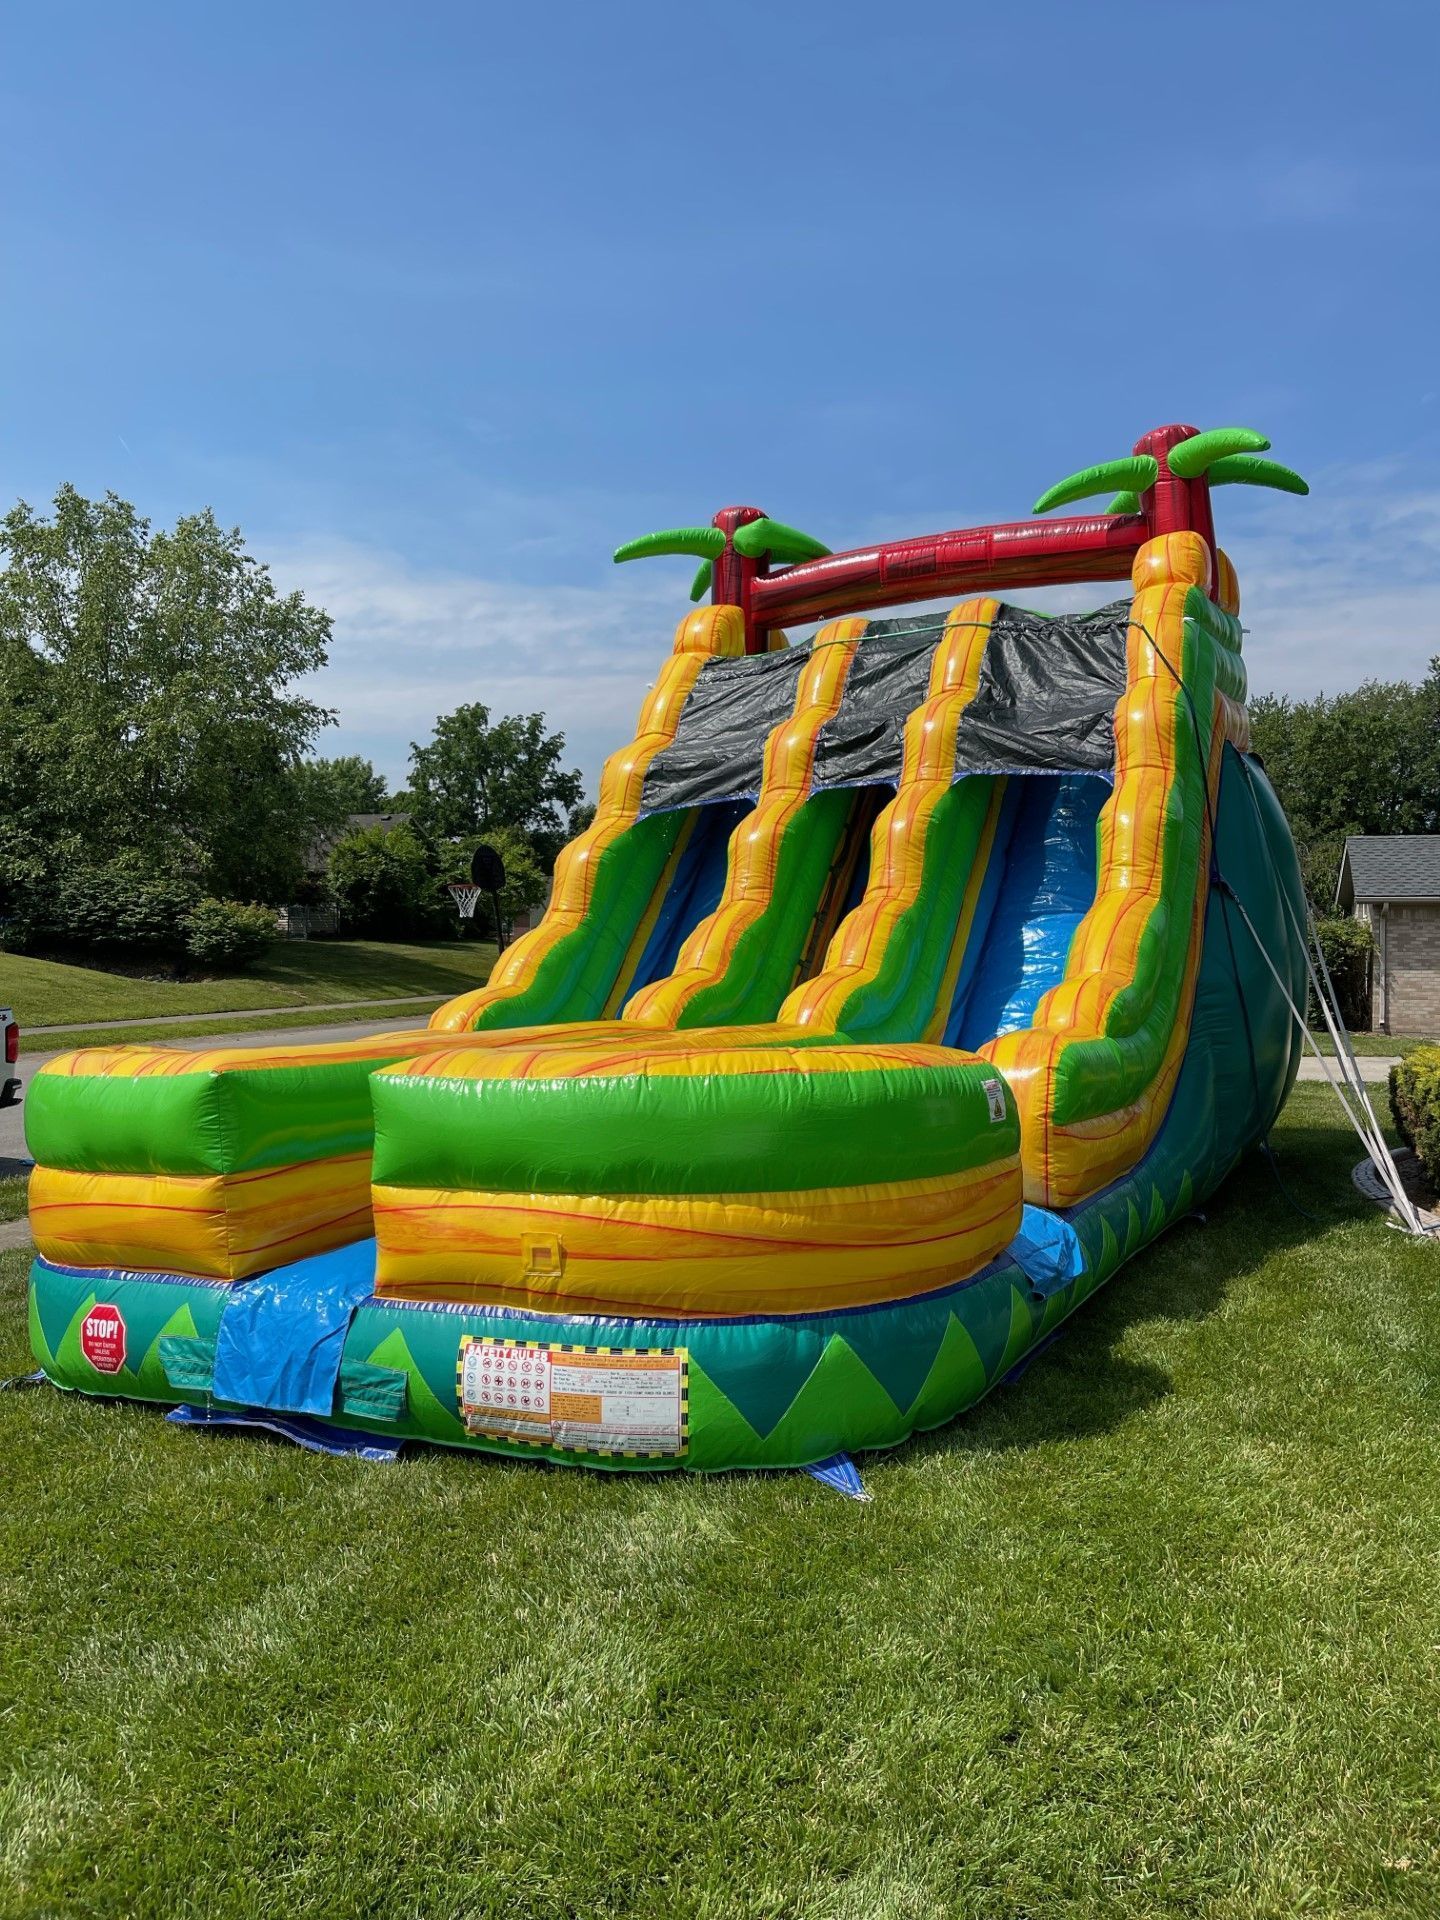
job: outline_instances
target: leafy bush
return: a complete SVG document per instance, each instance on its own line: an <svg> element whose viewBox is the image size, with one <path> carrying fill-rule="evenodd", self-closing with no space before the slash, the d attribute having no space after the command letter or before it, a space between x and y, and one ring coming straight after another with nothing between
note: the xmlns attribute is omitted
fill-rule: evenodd
<svg viewBox="0 0 1440 1920"><path fill-rule="evenodd" d="M1389 1085L1391 1107L1396 1126L1402 1137L1417 1155L1433 1187L1440 1189L1440 1046L1431 1045L1417 1048L1390 1070Z"/></svg>
<svg viewBox="0 0 1440 1920"><path fill-rule="evenodd" d="M404 822L387 831L379 827L356 831L337 842L330 855L329 882L344 933L381 938L399 939L435 931L438 908L430 863L424 845Z"/></svg>
<svg viewBox="0 0 1440 1920"><path fill-rule="evenodd" d="M1316 920L1316 931L1347 1029L1358 1032L1369 1031L1371 1024L1371 959L1375 943L1368 924L1353 918L1337 917Z"/></svg>
<svg viewBox="0 0 1440 1920"><path fill-rule="evenodd" d="M184 921L185 953L200 966L217 969L242 969L260 956L277 936L274 912L268 908L206 897L192 906Z"/></svg>
<svg viewBox="0 0 1440 1920"><path fill-rule="evenodd" d="M176 956L185 949L185 921L197 902L198 888L188 877L151 871L132 857L92 866L75 864L62 868L49 883L36 880L16 891L6 930L7 945L22 951L45 947L89 949L137 958Z"/></svg>
<svg viewBox="0 0 1440 1920"><path fill-rule="evenodd" d="M51 882L32 877L13 891L4 943L15 951L49 950L135 961L179 962L187 959L210 969L243 967L258 957L275 935L274 914L267 908L200 896L196 883L188 876L149 872L142 860L132 855L90 867L77 862L62 866Z"/></svg>

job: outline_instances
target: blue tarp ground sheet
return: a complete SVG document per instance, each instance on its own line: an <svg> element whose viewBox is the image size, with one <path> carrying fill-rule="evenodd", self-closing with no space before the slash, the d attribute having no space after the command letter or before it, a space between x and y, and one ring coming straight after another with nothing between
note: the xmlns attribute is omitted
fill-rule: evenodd
<svg viewBox="0 0 1440 1920"><path fill-rule="evenodd" d="M216 1398L242 1406L326 1418L332 1413L344 1339L354 1309L373 1291L375 1241L367 1239L236 1285L231 1291L217 1330L213 1390Z"/></svg>

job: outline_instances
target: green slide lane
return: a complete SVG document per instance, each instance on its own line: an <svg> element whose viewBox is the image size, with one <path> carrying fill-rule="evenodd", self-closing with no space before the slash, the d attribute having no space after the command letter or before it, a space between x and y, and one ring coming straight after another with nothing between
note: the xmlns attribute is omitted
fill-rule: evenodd
<svg viewBox="0 0 1440 1920"><path fill-rule="evenodd" d="M1208 891L1204 859L1209 791L1216 686L1244 686L1238 659L1240 626L1194 587L1186 597L1181 658L1171 663L1181 677L1183 690L1176 697L1173 776L1166 794L1161 844L1162 882L1160 899L1139 942L1132 978L1114 997L1106 1013L1104 1035L1074 1040L1064 1051L1056 1072L1053 1124L1065 1127L1122 1110L1140 1097L1158 1074L1180 1017L1191 948L1195 903Z"/></svg>
<svg viewBox="0 0 1440 1920"><path fill-rule="evenodd" d="M631 944L665 876L667 864L691 815L685 810L644 816L618 835L599 855L588 909L581 921L555 943L538 963L533 980L518 993L484 1006L471 1028L478 1031L601 1018Z"/></svg>
<svg viewBox="0 0 1440 1920"><path fill-rule="evenodd" d="M781 836L770 894L760 914L740 934L718 977L693 994L679 1011L676 1024L682 1028L758 1023L774 1020L795 979L810 934L846 840L846 828L858 795L854 789L836 789L813 795L788 822ZM736 832L747 832L747 821Z"/></svg>
<svg viewBox="0 0 1440 1920"><path fill-rule="evenodd" d="M956 781L937 801L925 825L920 851L921 875L913 899L895 921L877 969L845 998L836 1025L850 1038L879 1044L921 1040L936 1010L972 879L978 888L984 876L976 864L988 857L981 852L998 779L981 775Z"/></svg>

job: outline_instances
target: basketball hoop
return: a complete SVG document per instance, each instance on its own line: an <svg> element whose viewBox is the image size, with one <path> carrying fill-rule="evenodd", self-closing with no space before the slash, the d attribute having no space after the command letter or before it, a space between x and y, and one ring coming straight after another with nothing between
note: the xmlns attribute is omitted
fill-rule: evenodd
<svg viewBox="0 0 1440 1920"><path fill-rule="evenodd" d="M476 904L482 890L477 884L457 883L448 883L448 889L454 900L457 912L461 920L469 920L473 918Z"/></svg>

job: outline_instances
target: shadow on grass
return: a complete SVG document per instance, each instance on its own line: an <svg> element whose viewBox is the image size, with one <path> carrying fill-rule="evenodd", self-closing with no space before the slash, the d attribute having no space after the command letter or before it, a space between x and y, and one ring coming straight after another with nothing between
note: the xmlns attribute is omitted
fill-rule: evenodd
<svg viewBox="0 0 1440 1920"><path fill-rule="evenodd" d="M1253 1149L1203 1206L1203 1216L1189 1215L1140 1252L1060 1326L1057 1337L1016 1380L999 1385L971 1411L890 1451L859 1455L866 1478L934 1454L1009 1452L1110 1433L1174 1392L1173 1376L1162 1364L1121 1351L1133 1330L1152 1322L1177 1324L1203 1321L1219 1309L1233 1286L1297 1248L1322 1240L1331 1229L1369 1220L1380 1226L1382 1214L1356 1194L1350 1176L1361 1150L1347 1128L1310 1121L1326 1091L1310 1087L1278 1127L1273 1141L1281 1187L1260 1149ZM532 1460L491 1455L484 1460L485 1471L523 1482L546 1467ZM407 1447L401 1460L454 1459L452 1450L416 1442ZM225 1444L287 1445L268 1434L228 1429ZM16 1280L22 1296L28 1260ZM554 1468L559 1477L571 1478L571 1468Z"/></svg>
<svg viewBox="0 0 1440 1920"><path fill-rule="evenodd" d="M1256 1147L1196 1213L1186 1217L1128 1261L1060 1327L1057 1338L1018 1377L993 1389L983 1402L948 1425L914 1437L892 1456L867 1455L867 1471L894 1459L958 1450L985 1452L1029 1448L1111 1431L1173 1392L1173 1379L1164 1367L1120 1351L1131 1329L1152 1322L1192 1322L1215 1313L1231 1287L1271 1261L1347 1220L1380 1214L1357 1196L1349 1174L1361 1151L1348 1131L1296 1123L1277 1131L1274 1170Z"/></svg>

